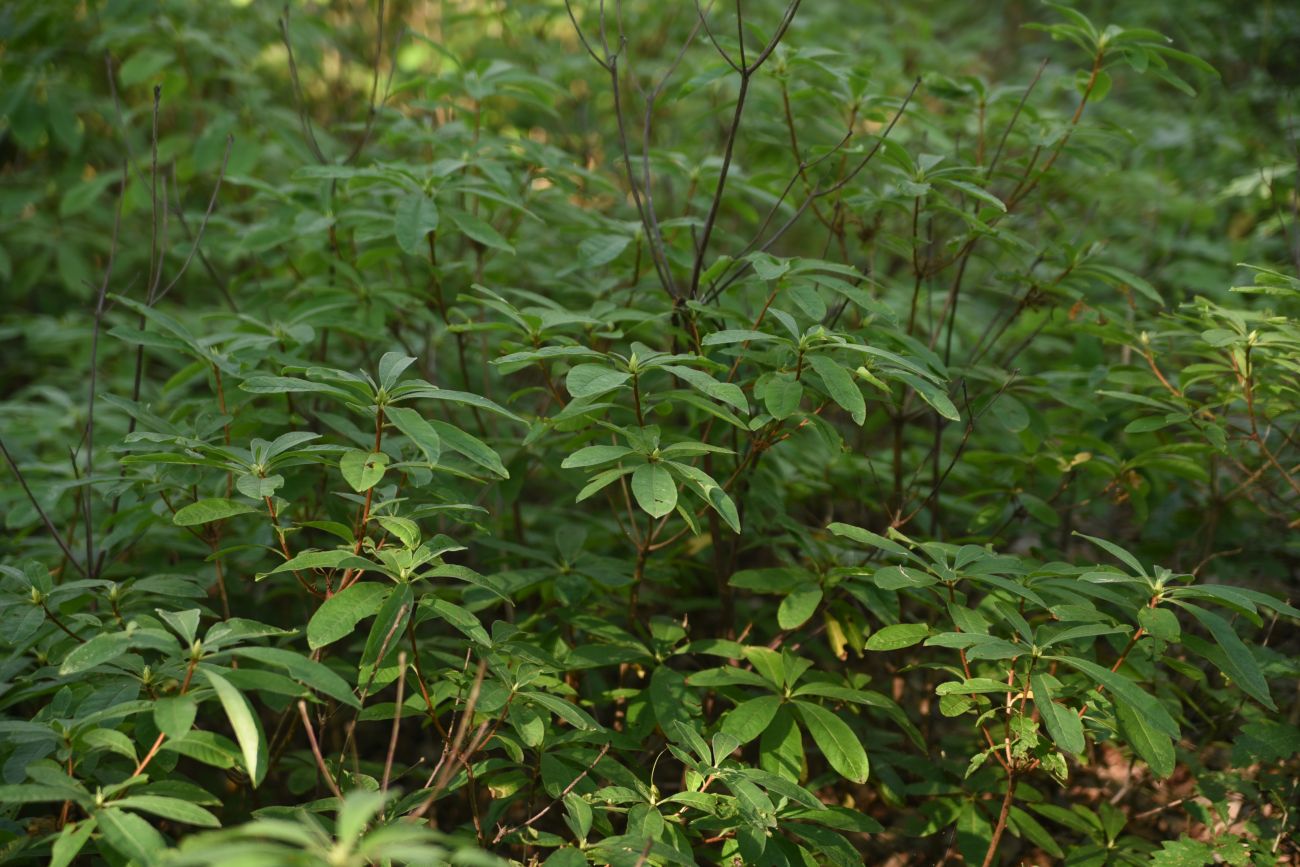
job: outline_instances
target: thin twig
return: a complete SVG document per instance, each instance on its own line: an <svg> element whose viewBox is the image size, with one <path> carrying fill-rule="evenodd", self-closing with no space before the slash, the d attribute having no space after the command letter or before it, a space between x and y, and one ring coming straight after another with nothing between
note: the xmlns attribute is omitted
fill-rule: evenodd
<svg viewBox="0 0 1300 867"><path fill-rule="evenodd" d="M389 787L390 777L399 735L403 708L405 679L406 673L406 652L401 651L398 658L399 674L397 682L396 701L391 730L390 739L381 781L381 793L387 793Z"/></svg>
<svg viewBox="0 0 1300 867"><path fill-rule="evenodd" d="M97 354L107 292L110 283L115 261L127 181L127 167L125 162L122 167L122 181L117 204L107 260L102 281L98 290L93 318L87 403L87 418L85 434L86 451L84 464L87 487L82 497L86 555L86 564L92 578L97 574L93 534L93 514L90 494L94 468L94 417L97 381Z"/></svg>
<svg viewBox="0 0 1300 867"><path fill-rule="evenodd" d="M589 774L609 750L611 745L608 741L601 748L594 759L587 766L560 794L545 807L523 823L509 828L500 827L492 842L493 845L499 843L504 837L530 827L542 818L558 803L574 790L579 783Z"/></svg>
<svg viewBox="0 0 1300 867"><path fill-rule="evenodd" d="M89 577L86 567L79 563L71 551L69 546L58 531L36 498L28 485L24 476L5 445L2 437L0 437L0 451L9 467L44 524L68 560L83 577Z"/></svg>
<svg viewBox="0 0 1300 867"><path fill-rule="evenodd" d="M310 746L318 768L322 773L329 788L336 798L342 801L343 796L339 788L326 764L319 746L316 735L307 711L307 706L305 700L299 700L297 704L309 740Z"/></svg>
<svg viewBox="0 0 1300 867"><path fill-rule="evenodd" d="M172 290L187 271L200 246L202 239L215 208L222 183L224 179L233 146L234 139L233 135L228 135L222 162L217 177L208 205L193 242L190 250L178 271L164 289L156 295L154 302L160 301ZM228 301L233 305L233 299Z"/></svg>

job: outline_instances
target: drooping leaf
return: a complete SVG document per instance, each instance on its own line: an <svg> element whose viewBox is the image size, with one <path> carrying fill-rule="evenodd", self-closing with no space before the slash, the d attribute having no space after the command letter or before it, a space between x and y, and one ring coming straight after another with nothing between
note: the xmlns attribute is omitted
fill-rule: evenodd
<svg viewBox="0 0 1300 867"><path fill-rule="evenodd" d="M1083 673L1133 707L1138 712L1143 714L1154 729L1174 738L1179 737L1179 727L1162 704L1127 677L1084 659L1073 657L1043 657L1050 660L1056 660Z"/></svg>
<svg viewBox="0 0 1300 867"><path fill-rule="evenodd" d="M866 781L869 773L869 764L867 754L860 741L849 726L831 711L810 702L797 701L793 703L809 733L831 767L848 780L861 783Z"/></svg>
<svg viewBox="0 0 1300 867"><path fill-rule="evenodd" d="M1059 748L1065 752L1077 755L1081 753L1085 747L1084 733L1081 720L1075 711L1054 701L1052 691L1043 675L1036 673L1031 676L1031 683L1035 705L1046 728L1049 735Z"/></svg>
<svg viewBox="0 0 1300 867"><path fill-rule="evenodd" d="M1166 734L1153 728L1144 715L1123 700L1116 700L1115 707L1121 735L1159 778L1168 778L1173 772L1175 765L1175 752L1172 739Z"/></svg>
<svg viewBox="0 0 1300 867"><path fill-rule="evenodd" d="M441 453L441 441L436 430L416 411L403 407L387 407L386 414L387 418L421 450L429 465L437 465Z"/></svg>
<svg viewBox="0 0 1300 867"><path fill-rule="evenodd" d="M201 664L199 671L212 687L221 703L240 748L245 769L249 775L252 785L256 788L265 776L267 768L267 756L265 738L258 720L247 698L227 680L209 666Z"/></svg>
<svg viewBox="0 0 1300 867"><path fill-rule="evenodd" d="M1199 606L1180 600L1175 600L1177 604L1189 611L1199 622L1207 628L1223 652L1224 672L1245 692L1271 711L1277 709L1258 661L1226 619Z"/></svg>
<svg viewBox="0 0 1300 867"><path fill-rule="evenodd" d="M848 413L856 424L861 425L865 423L866 415L866 405L860 389L847 370L828 356L814 353L807 358L813 369L823 381L835 402Z"/></svg>

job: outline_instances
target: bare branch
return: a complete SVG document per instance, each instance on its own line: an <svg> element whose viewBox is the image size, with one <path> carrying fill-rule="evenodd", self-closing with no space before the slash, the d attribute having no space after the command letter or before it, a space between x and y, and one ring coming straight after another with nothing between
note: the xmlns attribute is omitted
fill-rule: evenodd
<svg viewBox="0 0 1300 867"><path fill-rule="evenodd" d="M1031 82L1025 90L1004 131L987 169L987 174L991 177L1003 152L1006 142L1018 119L1030 95L1038 83L1048 62L1048 58L1043 58Z"/></svg>
<svg viewBox="0 0 1300 867"><path fill-rule="evenodd" d="M305 700L299 700L297 704L309 741L310 747L318 767L325 779L330 790L336 798L342 801L343 796L323 757L316 735L308 714Z"/></svg>
<svg viewBox="0 0 1300 867"><path fill-rule="evenodd" d="M314 128L306 109L301 86L301 82L290 38L289 27L290 5L286 3L279 24L283 43L286 49L292 89L304 139L315 158L323 165L328 162L322 151L316 138Z"/></svg>
<svg viewBox="0 0 1300 867"><path fill-rule="evenodd" d="M738 41L740 56L740 65L742 68L747 66L744 31L743 23L744 24L741 0L736 0L735 4L736 10L737 37Z"/></svg>
<svg viewBox="0 0 1300 867"><path fill-rule="evenodd" d="M901 118L920 84L919 77L915 81L892 118L871 149L857 164L850 173L829 187L816 189L810 192L791 217L766 240L759 244L758 240L800 176L841 149L851 136L851 131L833 148L814 161L802 163L792 175L780 197L765 219L758 233L746 246L740 255L744 256L755 250L767 251L794 225L808 208L818 199L842 189L850 183L874 157ZM711 303L727 288L743 276L750 266L747 262L731 273L724 271L704 298L705 303Z"/></svg>
<svg viewBox="0 0 1300 867"><path fill-rule="evenodd" d="M793 20L803 0L791 0L781 21L776 32L768 44L756 58L753 64L746 67L744 71L746 75L753 75L766 61L782 40ZM743 51L743 38L742 40L742 53Z"/></svg>
<svg viewBox="0 0 1300 867"><path fill-rule="evenodd" d="M697 14L708 38L718 53L735 72L743 74L743 63L737 64L727 52L720 45L708 25L706 17L706 12L700 5L699 0L694 0ZM739 0L737 4L739 14ZM743 54L743 40L741 46Z"/></svg>
<svg viewBox="0 0 1300 867"><path fill-rule="evenodd" d="M167 295L176 285L186 272L198 250L210 219L214 211L222 183L224 179L233 145L233 135L228 135L226 147L216 181L206 210L195 237L189 253L176 274L163 290L154 299L155 303ZM227 299L233 306L233 301L227 293Z"/></svg>
<svg viewBox="0 0 1300 867"><path fill-rule="evenodd" d="M94 416L97 381L97 354L105 306L105 301L114 266L120 229L122 210L128 176L126 162L122 167L122 178L105 270L97 295L93 319L87 404L85 472L87 483L82 500L86 555L86 565L91 577L95 577L97 570L93 536L93 517L91 499L91 480L94 470Z"/></svg>
<svg viewBox="0 0 1300 867"><path fill-rule="evenodd" d="M405 651L399 652L398 663L399 673L397 678L396 701L392 724L389 744L381 780L381 792L386 793L389 787L391 772L400 731L404 694L407 661Z"/></svg>
<svg viewBox="0 0 1300 867"><path fill-rule="evenodd" d="M589 774L604 756L610 748L611 744L607 742L601 748L595 757L580 774L571 781L560 794L545 807L526 821L510 828L500 827L492 842L494 846L508 835L530 827L546 815L555 805L563 800Z"/></svg>
<svg viewBox="0 0 1300 867"><path fill-rule="evenodd" d="M376 101L383 53L385 0L378 0L377 8L376 43L373 64L372 86L369 101L369 106L362 135L344 161L344 164L350 164L358 157L370 139L377 114L378 105ZM396 61L394 56L394 70ZM390 72L390 83L392 77Z"/></svg>
<svg viewBox="0 0 1300 867"><path fill-rule="evenodd" d="M695 254L689 291L689 297L694 298L698 295L699 283L711 236L719 213L742 117L750 80L749 74L742 72L734 111L724 148L723 160L713 198L702 228L700 242Z"/></svg>
<svg viewBox="0 0 1300 867"><path fill-rule="evenodd" d="M42 521L66 557L83 577L89 577L87 567L83 567L73 555L68 545L51 521L29 487L21 471L6 447L2 437L0 437L0 452L24 491L28 499L36 510Z"/></svg>
<svg viewBox="0 0 1300 867"><path fill-rule="evenodd" d="M597 54L587 39L573 12L571 0L565 0L565 6L568 16L581 43L590 56L603 68L608 69L608 61Z"/></svg>

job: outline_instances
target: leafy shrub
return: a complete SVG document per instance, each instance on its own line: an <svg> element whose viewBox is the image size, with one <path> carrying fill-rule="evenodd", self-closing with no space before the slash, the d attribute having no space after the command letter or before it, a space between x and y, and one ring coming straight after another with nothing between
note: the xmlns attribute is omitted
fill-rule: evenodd
<svg viewBox="0 0 1300 867"><path fill-rule="evenodd" d="M854 4L753 4L379 3L361 9L200 4L66 6L25 0L7 10L3 217L5 538L0 544L3 667L0 811L6 860L60 864L680 864L1037 863L1276 864L1294 856L1296 770L1295 531L1300 500L1295 174L1270 108L1289 76L1276 36L1300 27L1290 11L1261 28L1209 2L1129 11L1131 26L1055 5L1021 31L954 3L871 11ZM1231 293L1238 257L1265 263ZM1215 66L1254 96L1229 100ZM1214 65L1175 46L1206 45Z"/></svg>

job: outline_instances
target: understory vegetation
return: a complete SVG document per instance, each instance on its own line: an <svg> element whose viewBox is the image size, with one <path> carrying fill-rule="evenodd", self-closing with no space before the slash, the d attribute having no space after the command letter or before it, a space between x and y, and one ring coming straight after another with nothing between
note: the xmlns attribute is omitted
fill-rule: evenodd
<svg viewBox="0 0 1300 867"><path fill-rule="evenodd" d="M326 2L14 0L0 13L0 862L63 865L893 865L1294 865L1300 773L1300 163L1296 126L1300 8L1281 2L864 3L853 0L334 0Z"/></svg>

